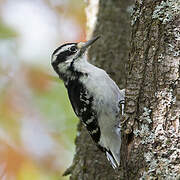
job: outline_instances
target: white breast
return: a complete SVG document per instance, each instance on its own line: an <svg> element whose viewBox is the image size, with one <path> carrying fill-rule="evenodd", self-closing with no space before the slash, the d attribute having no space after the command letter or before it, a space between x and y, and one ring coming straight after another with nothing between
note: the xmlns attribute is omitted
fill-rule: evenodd
<svg viewBox="0 0 180 180"><path fill-rule="evenodd" d="M80 80L88 90L88 91L94 98L94 106L102 106L101 111L102 109L103 108L107 108L107 113L111 111L117 110L119 109L118 106L119 101L124 97L123 95L116 84L115 83L108 75L105 71L101 69L94 66L86 61L76 64L77 68L82 70L81 71L88 74L88 76L86 77L82 77Z"/></svg>

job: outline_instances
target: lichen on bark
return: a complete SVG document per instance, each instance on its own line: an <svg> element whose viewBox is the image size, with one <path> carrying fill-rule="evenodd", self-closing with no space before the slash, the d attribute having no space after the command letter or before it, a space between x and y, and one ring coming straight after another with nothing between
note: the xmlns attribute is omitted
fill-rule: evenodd
<svg viewBox="0 0 180 180"><path fill-rule="evenodd" d="M179 78L180 72L179 56L180 48L179 44L180 36L180 16L177 12L177 4L179 8L179 0L156 1L152 0L136 0L131 21L132 28L131 37L129 38L130 27L129 29L130 20L128 17L129 8L132 4L132 1L124 0L120 1L112 0L100 0L95 29L93 35L101 35L101 39L89 50L89 55L91 62L106 70L121 88L124 88L126 83L126 100L124 120L122 125L123 129L123 142L121 152L121 166L118 170L114 171L110 166L104 155L97 148L90 138L85 128L80 125L78 127L78 135L76 139L76 152L72 166L67 174L71 174L70 179L89 179L106 180L120 179L124 180L163 179L179 179L180 169L180 82ZM125 69L125 64L127 64L129 43L130 45L128 66ZM171 16L167 15L171 12Z"/></svg>
<svg viewBox="0 0 180 180"><path fill-rule="evenodd" d="M136 3L133 20L129 66L129 72L127 80L126 95L126 113L124 118L126 122L126 130L125 132L134 134L128 148L129 152L129 167L133 173L128 177L139 179L174 179L179 177L180 171L180 136L179 125L180 109L177 104L177 94L179 75L179 50L180 17L176 10L178 1L168 1L144 1L142 2L136 1ZM167 14L172 12L170 17L167 20ZM139 171L136 167L136 164L139 164ZM134 162L134 158L139 159ZM133 174L138 173L133 177Z"/></svg>

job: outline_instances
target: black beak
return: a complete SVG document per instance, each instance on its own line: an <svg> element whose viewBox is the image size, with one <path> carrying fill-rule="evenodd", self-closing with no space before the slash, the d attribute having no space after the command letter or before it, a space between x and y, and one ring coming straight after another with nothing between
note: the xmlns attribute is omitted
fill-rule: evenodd
<svg viewBox="0 0 180 180"><path fill-rule="evenodd" d="M86 41L82 47L83 48L87 48L91 45L97 40L101 37L100 36L96 36L98 37L95 37L90 40L87 41L87 43Z"/></svg>
<svg viewBox="0 0 180 180"><path fill-rule="evenodd" d="M99 36L92 38L92 39L85 42L82 42L78 43L78 48L81 49L81 52L85 52L87 48L93 44L94 42L100 38L100 36Z"/></svg>

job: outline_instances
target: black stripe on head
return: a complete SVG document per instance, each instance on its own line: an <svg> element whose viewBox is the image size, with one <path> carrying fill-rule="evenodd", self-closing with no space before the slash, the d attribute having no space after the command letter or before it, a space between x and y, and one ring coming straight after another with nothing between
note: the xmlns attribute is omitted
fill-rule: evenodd
<svg viewBox="0 0 180 180"><path fill-rule="evenodd" d="M65 51L64 51L57 55L57 57L55 61L57 61L59 63L66 61L67 57L68 57L74 54L75 53L68 50L67 50Z"/></svg>
<svg viewBox="0 0 180 180"><path fill-rule="evenodd" d="M63 50L63 47L68 46L75 47L75 51L77 47L77 43L68 43L66 44L65 44L61 46L54 51L52 55L53 56L51 57L56 56L56 58L52 63L52 65L57 65L62 62L66 61L67 57L68 57L76 53L77 52L70 49L68 49L68 48L61 51L62 48Z"/></svg>
<svg viewBox="0 0 180 180"><path fill-rule="evenodd" d="M68 45L72 45L75 44L73 45L77 46L77 43L68 43L62 45L56 49L55 50L52 55L56 54L59 50Z"/></svg>

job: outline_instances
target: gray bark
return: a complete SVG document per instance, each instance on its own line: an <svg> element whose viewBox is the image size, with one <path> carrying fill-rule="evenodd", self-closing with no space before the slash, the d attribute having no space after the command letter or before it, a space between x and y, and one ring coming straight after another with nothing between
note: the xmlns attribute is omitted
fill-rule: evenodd
<svg viewBox="0 0 180 180"><path fill-rule="evenodd" d="M130 46L130 53L127 70L125 70L126 63L128 59L128 46L130 30L129 23L128 8L132 2L127 0L115 1L117 0L100 0L98 17L94 35L100 35L103 37L89 50L89 56L93 63L106 70L122 89L125 85L125 79L127 79L126 86L126 102L125 115L123 119L123 142L121 152L121 167L116 171L113 170L103 153L98 150L85 129L80 123L78 126L78 135L76 139L76 153L71 167L67 170L65 174L71 174L70 179L108 180L119 179L177 179L180 173L180 127L179 123L180 97L179 66L179 58L180 48L179 50L180 29L179 4L178 0L166 1L142 0L137 0L135 6L131 23L132 27Z"/></svg>
<svg viewBox="0 0 180 180"><path fill-rule="evenodd" d="M133 137L132 141L128 143L128 157L127 164L129 171L129 179L176 179L180 173L180 131L179 118L180 114L179 99L179 72L180 48L179 44L180 32L180 3L178 0L160 1L147 0L145 1L136 1L135 11L134 12L132 22L133 27L132 32L128 76L126 90L126 114L124 119L126 120L126 133L131 133Z"/></svg>

